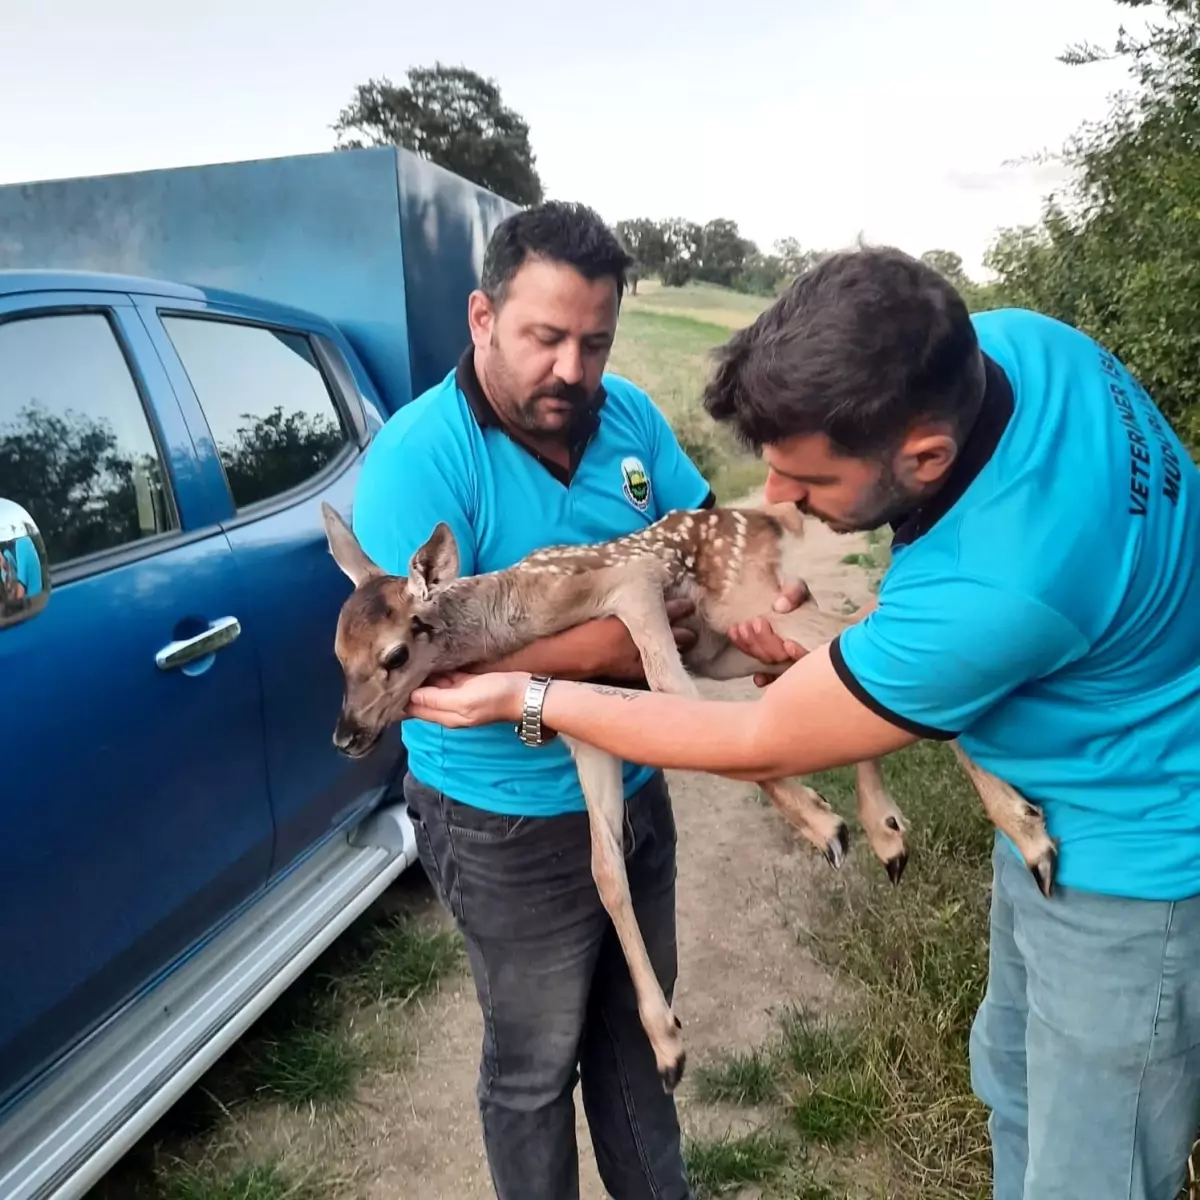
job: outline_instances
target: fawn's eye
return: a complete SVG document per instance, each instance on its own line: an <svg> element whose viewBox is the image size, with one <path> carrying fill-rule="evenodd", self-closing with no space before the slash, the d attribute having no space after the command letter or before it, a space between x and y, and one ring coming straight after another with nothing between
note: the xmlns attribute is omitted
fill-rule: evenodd
<svg viewBox="0 0 1200 1200"><path fill-rule="evenodd" d="M383 668L388 671L400 669L407 663L410 653L407 645L400 645L389 652L382 661Z"/></svg>

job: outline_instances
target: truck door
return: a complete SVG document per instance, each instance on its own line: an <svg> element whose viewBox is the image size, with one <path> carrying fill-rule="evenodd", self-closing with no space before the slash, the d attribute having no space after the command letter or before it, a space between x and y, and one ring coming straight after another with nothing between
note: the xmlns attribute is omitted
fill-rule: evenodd
<svg viewBox="0 0 1200 1200"><path fill-rule="evenodd" d="M337 753L331 739L342 696L342 674L332 648L338 613L351 587L330 556L319 507L323 499L347 515L368 437L361 401L336 382L331 342L301 325L208 303L189 305L141 300L142 317L160 349L201 455L221 482L227 506L222 518L247 595L246 621L253 624L262 676L267 759L277 838L273 870L283 870L301 854L382 797L403 754L398 732L393 730L375 754L356 763Z"/></svg>
<svg viewBox="0 0 1200 1200"><path fill-rule="evenodd" d="M232 550L197 483L195 453L174 394L129 297L107 293L0 297L0 531L11 577L0 621L0 957L8 985L0 989L0 1099L90 1029L266 884L273 838L262 732L259 674Z"/></svg>

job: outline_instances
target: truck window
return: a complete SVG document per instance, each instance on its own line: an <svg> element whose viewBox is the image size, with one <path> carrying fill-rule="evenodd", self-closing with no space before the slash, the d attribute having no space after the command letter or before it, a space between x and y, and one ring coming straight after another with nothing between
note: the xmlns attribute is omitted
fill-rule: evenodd
<svg viewBox="0 0 1200 1200"><path fill-rule="evenodd" d="M0 494L25 507L40 528L50 563L57 567L88 555L111 550L178 528L166 486L166 473L134 378L108 318L98 311L21 317L0 322Z"/></svg>
<svg viewBox="0 0 1200 1200"><path fill-rule="evenodd" d="M321 371L309 339L300 333L213 319L163 315L163 323L186 370L216 444L235 503L239 510L283 494L308 482L332 462L351 441L348 429Z"/></svg>

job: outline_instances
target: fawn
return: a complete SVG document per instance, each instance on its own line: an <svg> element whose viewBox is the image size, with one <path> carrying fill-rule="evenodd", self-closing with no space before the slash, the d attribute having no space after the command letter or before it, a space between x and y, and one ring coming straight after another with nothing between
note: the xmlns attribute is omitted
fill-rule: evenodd
<svg viewBox="0 0 1200 1200"><path fill-rule="evenodd" d="M725 634L732 626L766 615L778 634L810 650L833 639L852 619L822 612L811 599L786 615L771 612L785 579L802 578L803 517L794 506L673 511L643 530L600 544L542 548L505 570L460 578L458 549L449 527L441 522L412 556L407 577L389 576L367 557L346 522L327 504L321 505L331 554L355 586L340 612L334 647L345 676L345 693L333 739L339 751L356 758L371 751L389 724L402 719L411 693L431 675L487 663L596 617L615 616L624 623L639 651L648 685L658 691L695 696L694 676L716 680L781 673L787 664L766 666L737 649ZM593 878L620 940L638 999L639 1013L665 1087L672 1090L683 1074L685 1056L680 1028L655 977L633 912L621 849L624 801L619 760L588 744L564 737L579 775L591 825ZM1014 841L1045 895L1049 895L1056 852L1038 809L993 775L980 769L955 745L955 751L993 823ZM898 884L908 856L906 823L886 790L878 761L856 764L857 816L874 852ZM773 778L759 785L785 819L838 868L849 846L846 824L815 790L794 781ZM696 643L681 657L668 622L664 601L677 596L693 600Z"/></svg>

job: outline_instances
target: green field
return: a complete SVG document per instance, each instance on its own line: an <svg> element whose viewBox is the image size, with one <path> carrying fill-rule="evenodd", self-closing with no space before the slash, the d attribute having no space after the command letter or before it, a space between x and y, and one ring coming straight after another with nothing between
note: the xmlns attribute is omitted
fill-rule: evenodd
<svg viewBox="0 0 1200 1200"><path fill-rule="evenodd" d="M768 303L764 298L748 296L709 285L695 284L680 288L663 288L655 281L643 281L636 296L627 296L609 368L645 388L673 425L682 445L712 484L721 501L738 499L762 484L766 472L759 461L741 449L710 421L700 405L700 395L710 370L710 352L738 328L750 323Z"/></svg>

